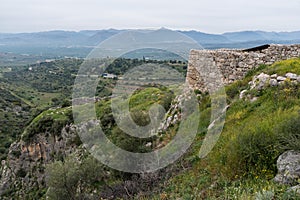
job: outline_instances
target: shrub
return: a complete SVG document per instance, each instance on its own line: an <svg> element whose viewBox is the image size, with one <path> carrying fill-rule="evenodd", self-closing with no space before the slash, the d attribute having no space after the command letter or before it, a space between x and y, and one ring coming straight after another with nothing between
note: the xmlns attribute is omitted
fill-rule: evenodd
<svg viewBox="0 0 300 200"><path fill-rule="evenodd" d="M216 146L217 150L213 152L210 158L212 166L220 167L222 172L229 178L251 175L250 176L255 177L257 176L267 178L273 178L276 172L276 162L279 155L283 153L283 149L279 147L278 140L280 131L275 131L277 124L284 124L287 118L295 113L294 109L288 110L283 110L279 109L274 111L274 106L270 109L269 103L265 101L257 107L252 102L243 108L239 107L243 104L237 103L232 106L230 112L228 112L226 125L220 139L218 147Z"/></svg>
<svg viewBox="0 0 300 200"><path fill-rule="evenodd" d="M246 89L248 85L243 81L237 81L235 82L229 86L224 89L226 89L226 93L229 99L233 99L238 95L239 95L242 90Z"/></svg>
<svg viewBox="0 0 300 200"><path fill-rule="evenodd" d="M130 114L133 120L136 124L136 125L141 126L145 126L149 124L150 122L150 118L148 112L143 111L139 110L134 110L136 111L132 111Z"/></svg>
<svg viewBox="0 0 300 200"><path fill-rule="evenodd" d="M256 68L249 70L245 76L247 78L252 77L258 73L259 72L265 69L266 67L267 69L267 65L263 65L265 64L261 65Z"/></svg>
<svg viewBox="0 0 300 200"><path fill-rule="evenodd" d="M12 155L13 155L18 158L19 156L20 158L21 152L20 150L14 150L13 152L12 150Z"/></svg>
<svg viewBox="0 0 300 200"><path fill-rule="evenodd" d="M18 170L16 174L17 178L18 177L24 178L25 177L27 173L26 172L26 171L22 168Z"/></svg>
<svg viewBox="0 0 300 200"><path fill-rule="evenodd" d="M151 149L152 148L144 146L149 142L151 142L155 141L155 137L153 138L141 139L143 138L137 138L129 135L123 132L120 128L116 127L112 130L111 138L114 143L115 144L126 151L143 153L148 152L151 150Z"/></svg>
<svg viewBox="0 0 300 200"><path fill-rule="evenodd" d="M78 161L75 156L71 155L72 156L67 157L64 162L58 161L51 164L47 165L46 169L47 177L47 184L49 188L47 192L47 199L90 199L91 197L89 196L94 190L96 186L101 185L105 185L105 179L106 177L103 165L93 158L89 156L81 161Z"/></svg>
<svg viewBox="0 0 300 200"><path fill-rule="evenodd" d="M276 136L267 129L264 130L264 127L255 127L254 129L239 135L232 142L229 148L228 157L230 168L233 167L237 168L237 171L246 176L251 175L266 175L272 177L276 170L276 159L278 156L278 152L274 144L276 140ZM272 173L267 175L265 172Z"/></svg>
<svg viewBox="0 0 300 200"><path fill-rule="evenodd" d="M276 131L279 136L278 143L279 141L279 146L282 150L286 151L287 150L292 150L299 151L300 149L300 112L298 115L286 120L277 127Z"/></svg>

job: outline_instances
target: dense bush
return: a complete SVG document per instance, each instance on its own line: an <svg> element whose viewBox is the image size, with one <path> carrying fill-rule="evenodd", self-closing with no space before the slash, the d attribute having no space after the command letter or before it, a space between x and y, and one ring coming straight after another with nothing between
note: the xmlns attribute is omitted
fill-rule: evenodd
<svg viewBox="0 0 300 200"><path fill-rule="evenodd" d="M146 147L146 145L148 142L152 142L156 140L156 138L151 138L143 139L134 137L127 134L117 127L115 127L112 131L111 137L110 137L113 142L119 147L127 151L143 153L151 151L151 147Z"/></svg>
<svg viewBox="0 0 300 200"><path fill-rule="evenodd" d="M283 150L292 150L299 151L300 149L300 112L299 115L290 117L291 118L287 119L282 123L279 126L276 130L276 134L277 133L279 137L278 141L279 143L279 147Z"/></svg>
<svg viewBox="0 0 300 200"><path fill-rule="evenodd" d="M50 199L60 200L71 199L75 200L86 199L90 199L93 197L93 193L94 189L98 189L99 186L106 185L105 180L106 176L104 168L102 164L98 161L90 156L83 158L79 163L78 158L76 158L73 154L63 161L58 161L48 165L46 168L46 172L48 176L47 183L49 188L47 192L47 198Z"/></svg>
<svg viewBox="0 0 300 200"><path fill-rule="evenodd" d="M272 133L272 128L269 124L265 123L252 127L245 127L240 134L236 135L230 142L226 148L225 148L226 160L224 164L227 172L235 176L260 176L268 178L272 178L276 172L276 160L281 152L276 145L277 135Z"/></svg>

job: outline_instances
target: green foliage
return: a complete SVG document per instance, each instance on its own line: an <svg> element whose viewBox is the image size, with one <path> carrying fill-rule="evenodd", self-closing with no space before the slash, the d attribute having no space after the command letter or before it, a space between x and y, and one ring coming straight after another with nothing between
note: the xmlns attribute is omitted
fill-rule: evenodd
<svg viewBox="0 0 300 200"><path fill-rule="evenodd" d="M46 195L48 199L53 199L57 200L62 199L62 200L69 199L74 199L72 200L81 199L89 199L92 195L94 189L98 189L99 186L105 185L105 174L104 167L96 160L90 156L87 157L80 161L73 154L63 161L58 161L48 165L46 168L46 172L48 176L47 184L49 188Z"/></svg>
<svg viewBox="0 0 300 200"><path fill-rule="evenodd" d="M108 135L110 134L112 130L115 125L115 122L114 117L112 113L111 106L111 101L101 101L97 103L96 104L96 114L98 119L100 119L101 123L102 130Z"/></svg>
<svg viewBox="0 0 300 200"><path fill-rule="evenodd" d="M69 124L73 121L71 108L60 108L62 109L50 110L46 111L37 116L25 130L22 136L22 138L25 142L29 142L33 140L35 135L42 133L52 134L58 136L61 134L61 131L65 125Z"/></svg>
<svg viewBox="0 0 300 200"><path fill-rule="evenodd" d="M296 129L297 125L293 127L291 123L296 124L296 120L287 124L287 120L294 116L298 109L298 105L300 101L300 92L298 84L295 84L288 81L277 87L265 89L258 94L256 90L251 91L253 96L260 97L257 101L253 102L241 100L237 100L240 91L247 88L246 83L252 78L251 75L259 74L262 70L279 74L289 72L291 67L286 66L292 64L293 72L297 72L300 67L299 59L279 62L271 66L260 66L259 69L250 72L244 80L236 82L227 87L227 93L231 103L231 106L227 114L225 127L216 150L211 154L210 158L212 166L219 166L227 176L232 178L236 175L241 176L262 176L270 179L276 172L276 159L282 153L284 149L299 149L299 139L297 135L298 130ZM281 125L278 129L278 124L285 124L285 126ZM288 144L288 141L293 141L292 144ZM282 148L278 147L283 144Z"/></svg>
<svg viewBox="0 0 300 200"><path fill-rule="evenodd" d="M73 85L78 69L83 60L69 59L64 60L58 60L53 62L15 68L11 71L1 72L0 83L0 90L1 94L0 101L0 119L3 123L0 129L0 150L1 158L4 159L11 142L15 141L16 138L21 136L26 143L34 142L37 138L36 136L41 133L47 136L60 136L62 128L66 125L73 122L72 115L72 110L70 102ZM65 159L63 152L59 152L49 155L57 161L47 167L47 172L49 176L49 186L48 195L53 199L80 199L89 198L89 194L93 193L92 189L98 189L105 185L105 181L104 166L89 158L85 158L80 162L70 158ZM153 87L145 87L135 92L130 101L130 111L134 120L141 125L145 125L149 123L149 108L156 103L161 105L167 112L174 97L173 93L167 89L159 86ZM128 149L134 152L147 152L152 150L150 146L146 147L147 142L155 142L155 138L144 140L131 137L117 128L110 107L110 101L105 100L101 100L95 104L97 115L101 120L101 124L105 132L108 136L115 144ZM106 97L111 94L112 90L116 83L116 80L103 79L99 77L99 82L96 93L100 97ZM45 192L45 188L35 187L24 196L25 199L40 199ZM113 69L111 73L120 73L134 66L123 66L123 64L135 62L140 65L141 61L121 60ZM174 62L171 67L176 68L184 74L186 70L183 63ZM66 145L75 144L78 146L82 144L78 135ZM17 176L23 178L29 173L21 169L17 172ZM22 153L19 151L15 151L11 154L18 158ZM158 61L153 61L155 63L168 65L168 62ZM18 189L16 186L9 195L13 195ZM22 111L12 109L19 109L19 106Z"/></svg>
<svg viewBox="0 0 300 200"><path fill-rule="evenodd" d="M238 128L237 129L238 132L233 133L230 140L227 145L223 150L222 154L225 161L224 164L225 171L230 177L230 174L234 175L245 176L254 176L259 175L268 178L272 178L276 171L276 160L278 156L282 153L275 144L277 139L277 135L273 133L273 124L276 119L271 119L272 117L268 116L267 119L261 120L263 119L259 118L262 122L255 125L252 123L246 124L248 125L243 125L242 129Z"/></svg>
<svg viewBox="0 0 300 200"><path fill-rule="evenodd" d="M150 138L144 139L133 137L125 133L117 127L115 127L112 131L110 138L116 145L125 150L132 152L137 152L142 153L149 152L151 151L151 147L146 147L146 144L149 142L153 142L157 139L154 137L155 138Z"/></svg>
<svg viewBox="0 0 300 200"><path fill-rule="evenodd" d="M48 63L43 63L29 66L15 67L11 67L11 70L1 70L2 74L0 78L0 121L1 125L0 130L0 149L5 148L6 150L0 152L0 160L5 159L9 147L12 142L19 138L27 126L38 114L52 106L57 106L61 104L63 99L70 95L75 76L80 65L82 61L74 59L67 59L63 60L59 60ZM32 67L32 71L28 69ZM55 101L51 101L52 98Z"/></svg>
<svg viewBox="0 0 300 200"><path fill-rule="evenodd" d="M26 176L27 172L22 168L21 168L17 171L16 176L19 177L24 178Z"/></svg>
<svg viewBox="0 0 300 200"><path fill-rule="evenodd" d="M289 190L289 186L282 185L274 183L272 180L267 180L259 178L250 178L237 180L233 181L232 180L224 179L219 173L218 178L204 169L194 169L197 167L193 167L193 170L189 170L170 179L166 188L164 188L160 194L153 195L152 199L202 199L219 200L223 199L234 200L242 200L246 199L253 200L260 199L260 197L263 199L271 194L272 198L267 199L298 200L300 197L300 195L296 193Z"/></svg>
<svg viewBox="0 0 300 200"><path fill-rule="evenodd" d="M275 131L278 136L279 134L279 147L283 150L292 150L299 151L300 149L300 112L297 116L293 115L295 116L292 115L281 123Z"/></svg>
<svg viewBox="0 0 300 200"><path fill-rule="evenodd" d="M0 130L0 149L1 147L0 155L0 159L5 159L8 152L9 145L22 133L22 131L25 127L27 122L31 119L30 106L24 102L24 101L13 94L8 90L4 88L2 90L0 82L0 125L1 123Z"/></svg>
<svg viewBox="0 0 300 200"><path fill-rule="evenodd" d="M284 75L289 72L292 73L300 74L300 67L299 69L300 63L300 58L295 58L287 60L277 62L274 64L263 69L263 72L270 74L273 74Z"/></svg>
<svg viewBox="0 0 300 200"><path fill-rule="evenodd" d="M226 93L229 98L229 99L233 99L235 97L244 89L246 89L247 85L245 85L244 81L237 81L235 82L229 86L227 87L226 88Z"/></svg>
<svg viewBox="0 0 300 200"><path fill-rule="evenodd" d="M176 70L183 74L186 74L187 70L187 66L185 62L173 60L169 61L147 60L129 59L122 58L119 58L117 59L107 67L106 72L118 75L122 75L123 74L129 70L134 68L135 67L148 63L159 64L166 64Z"/></svg>
<svg viewBox="0 0 300 200"><path fill-rule="evenodd" d="M106 72L118 75L122 75L123 74L130 69L131 69L137 66L144 64L144 62L143 60L133 59L117 58L119 59L114 60L114 62L109 65L106 70Z"/></svg>
<svg viewBox="0 0 300 200"><path fill-rule="evenodd" d="M116 80L108 79L106 79L100 78L99 82L96 89L96 96L101 97L107 97L111 95L112 95L112 91L116 84Z"/></svg>
<svg viewBox="0 0 300 200"><path fill-rule="evenodd" d="M6 68L1 68L0 85L0 121L1 125L0 130L0 159L5 159L9 145L20 136L31 122L36 117L42 112L52 107L67 107L71 105L70 99L75 79L83 60L79 59L64 59L51 62L44 62L37 64L16 67ZM142 60L122 59L118 59L107 67L107 71L116 74L122 74L133 67L146 63ZM95 95L101 97L107 97L112 94L112 90L115 86L116 80L105 79L99 78L99 83ZM181 62L176 62L169 65L167 61L149 61L145 62L150 63L165 64L178 69L178 70L187 65ZM106 129L110 132L111 124L114 123L112 116L106 115L104 120L107 125ZM33 126L33 132L24 135L27 141L38 132L36 127ZM53 128L58 135L58 130L64 122L57 121ZM168 107L170 100L166 101L163 99L161 103L164 108ZM92 66L98 67L99 61L89 61ZM44 123L52 119L44 119Z"/></svg>
<svg viewBox="0 0 300 200"><path fill-rule="evenodd" d="M293 116L298 109L297 105L300 101L298 96L284 91L290 91L289 85L284 85L282 89L278 88L273 88L265 89L257 101L253 102L241 100L233 102L227 114L226 123L219 144L216 151L212 153L211 157L212 163L220 163L216 161L218 160L222 161L221 167L229 177L233 177L236 175L254 175L252 176L260 175L270 177L276 173L276 158L284 151L278 147L279 134L275 130L278 124L282 123L291 116Z"/></svg>
<svg viewBox="0 0 300 200"><path fill-rule="evenodd" d="M265 65L261 65L256 68L249 70L245 76L246 80L248 78L251 78L259 72L260 72L269 66Z"/></svg>
<svg viewBox="0 0 300 200"><path fill-rule="evenodd" d="M138 90L130 97L129 102L130 115L135 123L140 126L147 126L150 122L150 118L148 114L150 107L156 103L164 107L167 112L175 95L170 91L163 87L146 87ZM100 119L102 128L104 132L111 140L115 144L123 149L133 152L146 152L151 151L151 147L146 147L146 144L150 142L154 143L156 139L155 137L151 138L143 139L133 137L125 133L117 127L112 114L111 107L111 101L101 101L96 104L96 113L98 118ZM121 101L122 104L125 101Z"/></svg>
<svg viewBox="0 0 300 200"><path fill-rule="evenodd" d="M238 81L226 87L230 107L227 114L225 127L217 145L207 158L200 160L197 156L210 121L211 103L208 95L199 93L201 113L198 134L194 143L182 161L190 166L179 172L163 184L160 194L154 194L154 199L253 199L257 198L290 199L299 199L299 195L287 191L286 187L273 183L271 180L276 172L276 160L283 151L290 149L299 150L299 125L300 118L298 114L300 99L300 87L288 81L280 86L266 89L260 92L251 90L251 95L259 96L258 100L251 102L247 100L239 100L238 96L241 91L248 88L248 83L254 75L262 72L283 75L287 72L292 72L300 74L300 59L291 59L293 60L278 62L271 66L262 66L249 72L244 80ZM53 98L52 105L64 105L63 108L59 108L42 112L32 121L23 134L23 140L30 141L37 134L41 132L59 135L62 127L72 122L72 113L68 103L61 100L70 98L71 84L76 70L71 72L70 66L66 66L67 73L63 74L64 62L57 61L53 64L41 64L40 68L34 68L35 76L26 74L26 69L18 68L18 71L6 72L1 75L11 83L13 75L17 76L16 81L21 86L21 75L29 82L28 87L35 90L28 90L23 94L19 91L13 94L3 90L8 99L2 102L29 110L39 101L32 96L40 94L41 101L49 102ZM90 195L95 189L97 193L104 187L114 181L114 177L107 177L105 168L90 157L71 156L65 159L60 155L56 155L59 161L47 166L48 184L49 188L47 194L50 199L83 199L91 197ZM150 152L158 138L141 139L129 136L117 127L110 106L111 102L107 100L96 102L96 113L101 122L101 126L110 140L122 148L132 152ZM172 93L165 88L157 86L158 87L146 87L135 92L129 100L131 116L136 123L142 126L147 125L150 121L148 112L152 105L158 103L168 110L174 97ZM146 61L120 59L110 66L108 73L122 74L127 70ZM110 95L115 82L114 80L100 80L96 93L100 95ZM5 140L1 145L9 147L10 143L1 131L1 138ZM11 119L13 115L9 112L2 116L3 121ZM168 131L171 136L175 135L178 126L174 126ZM16 176L25 177L27 172L18 171ZM76 137L72 143L81 144L80 138ZM45 75L51 69L56 73L49 76ZM59 85L63 79L68 79L65 84ZM164 137L161 142L166 142L170 138ZM152 143L152 147L145 147L148 142ZM33 199L41 194L32 194ZM13 152L17 158L20 152ZM50 85L46 84L49 80L53 81ZM8 126L2 126L7 128L6 133L10 130ZM40 109L36 109L35 114L39 113ZM168 64L175 65L176 61ZM64 91L66 95L59 95ZM2 111L7 107L1 107ZM0 152L5 153L3 148Z"/></svg>
<svg viewBox="0 0 300 200"><path fill-rule="evenodd" d="M236 181L229 182L225 181L225 189L226 187L224 194L221 196L225 199L231 199L235 200L244 199L266 200L275 199L290 200L299 199L299 194L297 194L289 190L288 186L277 184L272 181L270 181L258 178L253 178L255 179L249 179L238 181L240 180Z"/></svg>
<svg viewBox="0 0 300 200"><path fill-rule="evenodd" d="M280 75L290 72L300 74L300 59L291 59L291 60L279 62L271 66L261 66L257 69L250 71L247 75L245 79L236 82L226 87L230 107L228 109L224 128L218 143L208 157L202 160L194 158L198 153L209 124L210 110L210 99L204 95L200 97L201 118L199 132L193 145L190 152L185 156L185 160L191 163L192 167L172 178L167 182L167 186L158 194L154 196L154 199L180 199L267 199L300 199L299 195L288 190L288 186L284 186L273 182L272 180L277 172L276 163L278 156L286 150L299 150L299 136L300 118L298 113L300 101L300 89L298 85L288 81L277 87L273 87L267 88L260 92L253 90L250 95L259 97L256 101L240 100L239 95L242 90L249 89L248 82L252 79L254 75L264 72L269 74L276 73Z"/></svg>
<svg viewBox="0 0 300 200"><path fill-rule="evenodd" d="M59 60L52 62L47 63L47 62L36 65L31 65L32 71L27 66L26 68L18 69L13 68L12 72L5 73L4 76L7 81L12 84L16 84L22 86L26 85L41 92L48 92L52 93L59 92L65 92L69 93L71 91L70 88L74 82L75 76L83 60L71 59L65 59L63 60Z"/></svg>
<svg viewBox="0 0 300 200"><path fill-rule="evenodd" d="M166 88L157 86L159 87L148 87L142 88L134 93L135 94L130 97L130 100L129 105L130 109L143 110L147 110L155 103L157 103L163 106L166 111L167 111L174 97L174 94Z"/></svg>

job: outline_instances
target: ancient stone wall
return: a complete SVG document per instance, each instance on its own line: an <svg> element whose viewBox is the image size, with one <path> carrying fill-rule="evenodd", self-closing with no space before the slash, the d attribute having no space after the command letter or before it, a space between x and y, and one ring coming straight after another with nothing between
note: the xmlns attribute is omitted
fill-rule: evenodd
<svg viewBox="0 0 300 200"><path fill-rule="evenodd" d="M202 91L206 91L208 87L203 80L213 80L214 76L217 82L220 81L220 76L218 76L218 71L221 73L221 79L225 85L231 83L236 80L242 79L246 74L250 70L257 67L262 64L270 65L277 61L289 59L289 58L300 57L300 44L295 45L270 45L267 49L253 51L233 50L222 49L218 50L192 50L190 54L189 66L188 67L187 80L193 89L197 89ZM214 70L217 68L218 70Z"/></svg>

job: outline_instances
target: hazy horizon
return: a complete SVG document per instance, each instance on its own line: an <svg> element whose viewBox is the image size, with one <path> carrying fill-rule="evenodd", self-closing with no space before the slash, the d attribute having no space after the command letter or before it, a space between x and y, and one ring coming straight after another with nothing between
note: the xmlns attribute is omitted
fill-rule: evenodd
<svg viewBox="0 0 300 200"><path fill-rule="evenodd" d="M206 32L201 30L193 29L175 29L167 27L149 28L116 28L110 27L112 28L94 29L84 29L80 30L64 29L53 29L43 30L31 31L27 31L21 32L23 31L17 32L1 32L0 30L0 34L13 34L34 33L53 32L57 31L72 32L78 32L76 33L83 31L90 31L117 30L117 31L124 30L158 30L162 28L164 28L175 31L194 31L208 34L212 34L221 35L227 33L249 32L259 32L259 31L263 32L267 32L272 33L272 32L277 33L283 33L300 32L300 28L295 30L285 31L281 31L263 30L257 29L249 30L251 29L239 30L235 30L226 32L216 33L210 32Z"/></svg>
<svg viewBox="0 0 300 200"><path fill-rule="evenodd" d="M292 0L285 2L278 0L267 0L263 1L257 0L250 1L238 0L219 1L215 0L203 0L199 1L187 0L186 1L174 0L172 2L157 0L148 1L128 0L88 0L84 1L78 0L47 0L43 1L33 0L3 0L0 9L0 33L22 33L41 32L55 30L77 31L82 30L100 30L113 28L118 29L141 29L166 27L173 30L196 30L202 32L214 34L219 34L227 32L235 32L251 30L259 30L271 32L288 32L300 30L300 25L298 21L300 17L298 10L300 6L300 1L296 0Z"/></svg>

